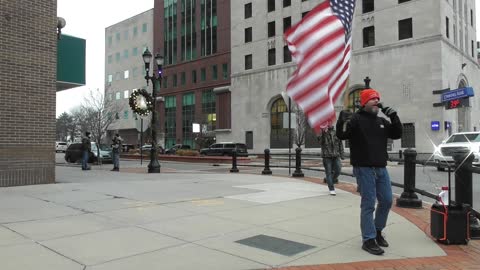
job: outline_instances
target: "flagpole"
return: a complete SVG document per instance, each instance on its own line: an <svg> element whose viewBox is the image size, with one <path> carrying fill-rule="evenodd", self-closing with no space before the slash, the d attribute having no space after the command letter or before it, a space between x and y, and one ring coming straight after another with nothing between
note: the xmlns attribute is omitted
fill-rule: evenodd
<svg viewBox="0 0 480 270"><path fill-rule="evenodd" d="M291 99L292 98L288 97L288 127L289 145L289 175L291 175L291 140Z"/></svg>

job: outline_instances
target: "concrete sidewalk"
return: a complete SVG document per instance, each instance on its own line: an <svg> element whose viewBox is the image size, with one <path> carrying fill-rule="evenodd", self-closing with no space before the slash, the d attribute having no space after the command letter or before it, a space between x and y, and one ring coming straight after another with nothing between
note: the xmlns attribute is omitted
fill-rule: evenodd
<svg viewBox="0 0 480 270"><path fill-rule="evenodd" d="M480 252L477 244L461 247L440 247L424 231L423 224L414 218L422 219L419 210L398 210L402 215L392 212L385 232L391 245L383 256L371 255L362 250L359 223L359 198L351 185L341 184L337 196L330 196L326 186L308 181L282 177L242 174L186 173L168 173L168 167L160 174L112 172L101 169L86 171L73 167L57 167L57 178L62 184L0 188L0 270L50 269L55 270L85 269L89 270L154 269L265 269L287 267L294 269L365 269L369 267L393 269L413 260L421 264L452 259L450 251L464 250L475 255ZM314 182L320 179L307 179Z"/></svg>

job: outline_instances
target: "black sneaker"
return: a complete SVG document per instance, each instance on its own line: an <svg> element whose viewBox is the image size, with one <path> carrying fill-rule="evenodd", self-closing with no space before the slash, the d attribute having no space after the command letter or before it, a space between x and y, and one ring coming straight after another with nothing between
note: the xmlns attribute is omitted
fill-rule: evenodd
<svg viewBox="0 0 480 270"><path fill-rule="evenodd" d="M382 231L377 231L376 241L379 246L384 247L389 247L389 244L388 243L383 236L381 232Z"/></svg>
<svg viewBox="0 0 480 270"><path fill-rule="evenodd" d="M370 239L366 241L365 241L362 246L362 249L374 255L382 255L384 252L384 250L378 246L375 240L376 239Z"/></svg>

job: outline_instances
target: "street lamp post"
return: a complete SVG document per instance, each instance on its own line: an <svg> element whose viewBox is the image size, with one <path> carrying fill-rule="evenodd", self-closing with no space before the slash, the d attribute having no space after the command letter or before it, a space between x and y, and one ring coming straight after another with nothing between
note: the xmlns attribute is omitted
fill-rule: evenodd
<svg viewBox="0 0 480 270"><path fill-rule="evenodd" d="M150 76L150 63L152 59L152 54L147 48L142 56L145 64L145 69L146 73L145 78L148 86L149 81L152 81L152 94L153 102L152 107L151 128L152 146L150 154L150 162L148 166L148 173L160 173L160 164L158 160L157 151L157 133L156 126L157 116L156 107L157 95L155 87L156 83L160 86L162 78L162 67L164 59L161 55L157 53L154 58L157 66L157 73L152 73L152 76Z"/></svg>

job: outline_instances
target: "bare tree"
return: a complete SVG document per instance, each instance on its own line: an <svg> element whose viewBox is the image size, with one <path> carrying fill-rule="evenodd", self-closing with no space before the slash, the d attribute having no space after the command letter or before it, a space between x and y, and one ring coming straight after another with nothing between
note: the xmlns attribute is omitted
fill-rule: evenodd
<svg viewBox="0 0 480 270"><path fill-rule="evenodd" d="M294 141L298 148L305 144L305 141L306 133L308 125L306 117L302 109L295 105L292 109L296 116L296 127L294 135Z"/></svg>
<svg viewBox="0 0 480 270"><path fill-rule="evenodd" d="M73 117L69 114L65 112L64 111L56 120L56 139L60 141L67 141L68 138L71 133L71 130L74 125L73 124Z"/></svg>

